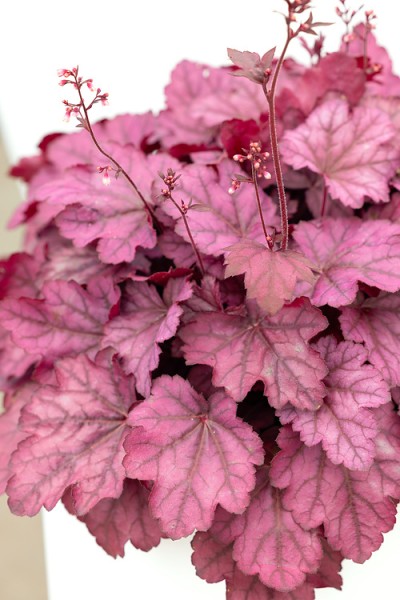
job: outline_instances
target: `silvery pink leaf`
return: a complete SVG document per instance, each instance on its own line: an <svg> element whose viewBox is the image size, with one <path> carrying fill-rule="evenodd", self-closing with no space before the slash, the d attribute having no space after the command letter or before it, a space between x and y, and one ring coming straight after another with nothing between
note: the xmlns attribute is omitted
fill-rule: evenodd
<svg viewBox="0 0 400 600"><path fill-rule="evenodd" d="M224 387L231 396L238 402L242 400L259 379L265 384L265 392L271 405L276 408L281 408L288 402L299 408L314 410L320 405L325 393L325 389L322 380L327 374L325 363L316 351L310 348L308 340L326 327L326 321L321 312L316 309L305 299L299 299L290 305L283 307L280 312L273 316L268 316L250 302L248 316L213 313L198 313L192 322L182 328L178 334L184 343L183 350L188 364L206 364L213 367L213 384L217 387Z"/></svg>
<svg viewBox="0 0 400 600"><path fill-rule="evenodd" d="M173 540L187 535L196 530L208 530L218 503L230 512L241 513L249 503L249 495L255 484L254 466L263 462L262 442L249 425L236 417L236 403L222 392L216 392L206 401L185 380L178 376L171 377L164 375L154 382L151 396L133 411L129 423L134 428L125 443L127 455L124 462L128 476L155 481L150 496L150 507L154 516L160 520L162 530Z"/></svg>
<svg viewBox="0 0 400 600"><path fill-rule="evenodd" d="M73 281L66 282L61 280L48 281L42 286L43 299L22 298L18 300L8 298L2 301L0 307L0 320L3 327L10 331L14 342L29 353L42 356L50 360L69 354L75 355L85 351L93 357L99 348L104 325L108 320L109 312L119 299L119 289L114 287L112 280L105 278L93 279L85 290Z"/></svg>
<svg viewBox="0 0 400 600"><path fill-rule="evenodd" d="M121 314L110 321L105 328L105 334L101 344L103 348L110 346L116 350L123 359L124 368L127 372L135 374L137 389L140 394L147 396L150 392L151 372L157 367L161 351L159 344L169 339L176 333L183 310L180 303L190 298L192 291L192 286L185 278L169 279L161 299L155 287L144 282L128 283L122 303Z"/></svg>
<svg viewBox="0 0 400 600"><path fill-rule="evenodd" d="M125 479L123 490L119 498L105 498L101 500L88 512L78 519L85 523L91 534L95 536L97 543L109 554L114 557L125 555L124 545L129 541L137 548L144 551L148 551L159 544L162 534L157 522L151 514L148 505L148 499L149 493L138 480Z"/></svg>
<svg viewBox="0 0 400 600"><path fill-rule="evenodd" d="M364 343L368 352L368 359L380 372L387 383L392 387L400 384L400 344L399 340L400 330L400 294L394 294L380 293L377 297L366 299L362 302L351 307L343 307L340 323L345 339Z"/></svg>
<svg viewBox="0 0 400 600"><path fill-rule="evenodd" d="M345 558L350 558L356 562L362 563L370 557L373 551L379 548L383 540L382 534L392 529L395 522L396 507L391 498L385 497L384 489L377 485L373 470L365 471L351 471L342 466L335 466L327 457L320 445L309 448L303 445L299 439L298 434L294 433L289 428L281 431L277 441L282 449L273 459L270 474L273 485L284 489L283 504L290 511L298 524L308 528L323 524L326 538L332 548L342 553Z"/></svg>
<svg viewBox="0 0 400 600"><path fill-rule="evenodd" d="M11 467L14 474L9 481L7 489L11 509L15 514L31 516L39 511L42 506L52 509L64 493L67 487L72 486L72 493L76 515L84 514L96 505L102 498L117 498L121 495L125 473L122 462L125 453L122 445L128 431L127 414L136 400L133 377L127 377L115 360L111 362L106 356L100 356L95 364L84 355L74 358L66 358L57 363L56 370L58 386L41 385L23 411L20 426L26 437L13 456Z"/></svg>
<svg viewBox="0 0 400 600"><path fill-rule="evenodd" d="M224 254L227 247L245 238L261 242L265 240L261 225L253 187L245 184L233 195L228 194L231 183L232 174L237 170L237 163L225 159L218 167L218 172L213 168L209 167L188 165L179 181L178 195L187 205L191 202L207 206L209 211L188 211L187 218L191 232L198 248L203 253L216 256ZM260 190L261 200L265 220L268 228L279 224L275 206L269 198ZM189 238L183 221L178 211L171 203L165 202L162 209L177 222L175 228L176 232L188 242Z"/></svg>
<svg viewBox="0 0 400 600"><path fill-rule="evenodd" d="M307 167L313 171L322 175L332 197L353 208L360 208L363 204L366 196L376 202L389 202L388 180L395 174L398 153L391 144L396 132L389 117L378 109L360 106L350 116L348 103L339 99L325 102L311 113L306 122L294 130L286 133L281 144L282 155L285 161L296 169Z"/></svg>
<svg viewBox="0 0 400 600"><path fill-rule="evenodd" d="M325 304L336 307L349 304L355 299L359 281L386 291L395 292L400 289L400 225L394 224L386 220L364 221L354 218L342 218L338 219L326 218L327 219L302 222L296 226L294 237L298 246L305 256L317 266L320 273L314 286L305 292L314 305L321 306Z"/></svg>
<svg viewBox="0 0 400 600"><path fill-rule="evenodd" d="M380 407L373 412L377 422L378 433L375 441L376 447L376 458L373 465L371 475L372 479L376 479L376 485L383 490L385 495L397 498L400 496L400 418L398 414L391 403Z"/></svg>
<svg viewBox="0 0 400 600"><path fill-rule="evenodd" d="M290 250L273 252L264 245L249 239L244 239L227 248L225 261L226 267L225 276L227 277L244 274L247 293L247 298L256 300L258 304L266 313L273 315L277 313L285 303L292 301L295 295L295 286L298 281L305 281L311 285L315 282L316 277L313 271L313 264L301 253Z"/></svg>
<svg viewBox="0 0 400 600"><path fill-rule="evenodd" d="M283 408L279 415L283 423L291 422L294 430L299 432L302 441L308 446L313 446L321 442L330 460L335 464L342 464L351 470L367 470L371 465L375 455L375 440L377 433L377 427L374 415L369 409L390 402L390 393L379 372L370 365L364 365L368 355L363 346L345 342L338 344L333 337L325 337L314 346L326 362L329 372L324 381L327 389L327 395L319 409L315 411L300 411L293 408Z"/></svg>
<svg viewBox="0 0 400 600"><path fill-rule="evenodd" d="M322 550L318 535L315 530L307 531L294 521L292 512L284 508L282 501L282 492L272 487L267 476L261 472L257 481L257 489L246 512L237 519L244 521L244 532L235 539L233 551L233 557L241 571L248 575L258 575L262 583L281 592L289 592L305 582L307 573L317 572L322 556Z"/></svg>

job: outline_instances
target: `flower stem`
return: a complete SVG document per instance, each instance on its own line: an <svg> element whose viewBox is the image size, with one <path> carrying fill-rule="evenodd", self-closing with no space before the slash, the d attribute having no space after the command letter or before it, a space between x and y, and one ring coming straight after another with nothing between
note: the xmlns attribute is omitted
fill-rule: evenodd
<svg viewBox="0 0 400 600"><path fill-rule="evenodd" d="M269 106L269 127L273 162L278 192L281 221L281 232L282 236L281 249L286 250L288 246L289 229L287 204L279 153L276 123L275 96L277 81L288 46L293 36L289 27L288 28L287 37L286 42L275 69L270 89L267 89L267 82L264 82L262 87Z"/></svg>
<svg viewBox="0 0 400 600"><path fill-rule="evenodd" d="M160 225L154 212L133 180L121 165L107 152L101 147L95 135L89 119L88 110L85 104L81 90L81 86L75 77L78 92L80 100L80 105L83 109L85 120L84 118L85 127L90 135L93 142L96 147L101 154L111 161L116 168L118 172L122 173L122 174L141 200L153 221L154 225Z"/></svg>
<svg viewBox="0 0 400 600"><path fill-rule="evenodd" d="M169 198L173 203L180 213L181 215L192 246L194 252L198 263L199 269L203 277L205 274L205 270L203 262L199 251L195 242L189 226L186 214L187 211L183 209L173 197L169 193Z"/></svg>
<svg viewBox="0 0 400 600"><path fill-rule="evenodd" d="M258 209L264 235L269 249L272 250L274 243L272 237L268 234L265 223L262 210L260 197L259 192L256 172L253 161L251 163L252 177L256 196Z"/></svg>

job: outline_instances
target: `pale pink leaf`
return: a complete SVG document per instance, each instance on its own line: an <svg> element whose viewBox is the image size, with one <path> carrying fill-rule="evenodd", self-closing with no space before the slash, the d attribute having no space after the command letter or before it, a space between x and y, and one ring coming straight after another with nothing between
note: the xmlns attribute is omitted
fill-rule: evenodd
<svg viewBox="0 0 400 600"><path fill-rule="evenodd" d="M313 446L321 442L323 447L333 464L342 464L351 470L366 470L371 466L375 453L375 438L377 434L376 422L373 413L367 408L379 406L390 401L389 387L383 381L378 371L370 365L364 365L367 355L363 346L345 342L338 344L332 336L320 340L315 347L327 364L329 372L325 380L327 395L318 411L301 411L291 408L283 408L279 415L283 423L291 422L294 430L299 432L302 440L307 446Z"/></svg>
<svg viewBox="0 0 400 600"><path fill-rule="evenodd" d="M340 590L343 582L340 573L343 557L341 553L332 549L324 538L321 538L323 552L323 556L317 572L313 574L309 574L307 577L307 582L317 588L333 587Z"/></svg>
<svg viewBox="0 0 400 600"><path fill-rule="evenodd" d="M382 534L392 529L395 523L396 505L390 498L386 498L381 487L377 486L373 471L351 471L342 466L337 466L330 462L320 445L309 448L302 444L297 434L288 429L281 432L278 441L282 449L273 460L270 474L272 483L279 488L286 488L283 499L284 506L290 510L298 523L307 528L323 525L327 540L333 549L342 553L345 558L350 558L356 562L362 563L370 557L373 551L379 548L383 540Z"/></svg>
<svg viewBox="0 0 400 600"><path fill-rule="evenodd" d="M118 498L122 492L125 471L122 465L124 454L123 443L128 431L127 420L128 412L136 400L133 378L125 376L117 362L103 357L95 364L84 355L74 358L67 358L58 362L56 369L58 386L42 385L22 413L21 428L28 437L21 443L13 456L12 465L14 476L10 479L7 489L11 510L16 514L30 516L37 513L42 506L52 509L64 493L67 487L71 486L76 515L85 514L103 498Z"/></svg>
<svg viewBox="0 0 400 600"><path fill-rule="evenodd" d="M293 130L286 133L282 141L281 148L284 160L296 169L307 167L324 177L325 182L332 197L353 208L360 208L363 204L366 196L376 202L387 202L389 198L388 180L395 173L398 154L394 147L389 144L395 136L395 130L388 116L378 109L361 106L356 108L350 116L347 101L336 99L324 103L313 111L305 123Z"/></svg>
<svg viewBox="0 0 400 600"><path fill-rule="evenodd" d="M244 523L243 533L237 537L234 543L233 557L241 571L248 575L258 575L263 584L282 592L289 592L305 582L306 574L316 572L322 557L322 548L316 531L307 531L294 521L292 513L282 505L282 491L272 488L264 474L265 482L259 479L257 492L253 497L250 505L244 514L240 518Z"/></svg>
<svg viewBox="0 0 400 600"><path fill-rule="evenodd" d="M24 298L18 300L10 299L3 300L0 307L1 325L11 332L14 342L29 353L42 356L50 360L70 354L86 352L93 357L99 347L103 331L103 326L108 320L109 313L112 307L119 299L119 291L108 278L100 278L96 280L92 280L86 290L73 281L66 282L61 280L49 281L45 283L42 290L44 298L40 300Z"/></svg>
<svg viewBox="0 0 400 600"><path fill-rule="evenodd" d="M230 48L228 48L228 55L231 60L238 69L231 72L232 75L244 77L255 83L262 84L266 79L265 72L271 68L275 50L275 46L261 57L257 52L241 51Z"/></svg>
<svg viewBox="0 0 400 600"><path fill-rule="evenodd" d="M380 372L387 383L392 387L400 384L400 294L393 294L381 293L378 297L367 299L353 307L343 307L340 319L341 326L345 339L364 343L368 352L368 359Z"/></svg>
<svg viewBox="0 0 400 600"><path fill-rule="evenodd" d="M237 163L226 159L218 165L218 171L211 167L188 165L182 174L177 192L179 198L189 205L190 201L195 204L207 207L207 211L189 210L187 214L187 220L198 249L203 253L216 256L224 254L227 247L245 238L249 238L262 243L265 239L252 186L244 185L233 195L228 194L233 174L237 171ZM264 218L268 227L278 225L275 205L260 189L261 203L263 208ZM188 234L180 214L174 205L166 201L163 206L163 210L177 222L175 228L176 232L189 243Z"/></svg>
<svg viewBox="0 0 400 600"><path fill-rule="evenodd" d="M376 457L371 472L371 477L376 479L376 485L383 490L384 494L396 498L400 498L400 416L395 410L392 403L380 407L373 412L377 421L378 433L375 441L376 445Z"/></svg>
<svg viewBox="0 0 400 600"><path fill-rule="evenodd" d="M174 540L187 535L196 530L206 530L210 527L217 503L230 512L241 513L249 503L249 495L255 484L254 465L263 462L262 442L249 425L236 417L236 404L222 392L216 392L206 401L181 377L162 376L153 383L152 395L133 411L129 423L133 429L125 444L127 455L124 461L128 476L155 481L150 497L150 507L155 517L160 519L162 530Z"/></svg>
<svg viewBox="0 0 400 600"><path fill-rule="evenodd" d="M253 304L249 303L249 316L221 313L198 313L193 321L180 330L179 335L184 343L183 350L188 364L206 364L213 367L213 384L217 387L224 387L236 401L241 401L259 379L264 383L270 404L276 408L281 408L288 402L299 408L315 410L321 403L325 390L322 380L327 372L324 362L316 351L309 347L308 340L326 327L326 320L318 309L313 308L305 298L281 309L279 313L271 317L262 312Z"/></svg>
<svg viewBox="0 0 400 600"><path fill-rule="evenodd" d="M326 219L303 222L296 226L294 237L299 248L309 260L313 262L320 272L315 285L305 292L310 298L313 304L320 306L326 304L337 307L349 304L355 299L359 281L386 291L394 292L400 289L400 226L385 220L364 221L354 218L343 218L339 219L327 218Z"/></svg>
<svg viewBox="0 0 400 600"><path fill-rule="evenodd" d="M97 543L109 554L114 557L119 556L123 557L125 544L129 541L137 548L144 551L148 551L159 544L162 535L158 523L151 514L148 505L148 497L149 493L139 481L125 479L122 495L118 498L106 498L101 500L87 513L78 519L85 523L91 534L95 536Z"/></svg>
<svg viewBox="0 0 400 600"><path fill-rule="evenodd" d="M279 311L285 303L290 302L295 295L294 291L297 281L305 281L312 285L316 278L313 272L313 265L306 257L299 253L291 250L273 252L264 245L249 239L244 239L228 247L225 261L226 267L225 276L227 277L244 274L248 299L256 299L259 306L269 314L273 315Z"/></svg>
<svg viewBox="0 0 400 600"><path fill-rule="evenodd" d="M169 339L176 333L183 310L180 303L190 298L192 291L192 286L185 278L169 279L164 291L162 299L155 287L144 282L127 283L121 310L121 314L109 322L105 328L105 333L102 343L102 347L112 346L119 354L123 358L125 370L135 374L137 389L140 394L146 396L150 393L151 372L157 367L161 350L159 344Z"/></svg>

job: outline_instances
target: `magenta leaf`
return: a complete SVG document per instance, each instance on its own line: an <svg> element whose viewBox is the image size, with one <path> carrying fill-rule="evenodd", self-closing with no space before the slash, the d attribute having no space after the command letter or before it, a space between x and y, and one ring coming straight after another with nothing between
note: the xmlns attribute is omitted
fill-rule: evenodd
<svg viewBox="0 0 400 600"><path fill-rule="evenodd" d="M162 299L158 293L155 287L144 282L127 283L122 306L122 313L105 326L105 335L102 341L102 347L112 346L124 360L125 371L135 374L136 384L139 393L146 396L150 393L151 372L157 367L161 350L159 344L169 339L176 333L183 310L179 303L190 298L192 291L192 286L185 278L170 279L165 288Z"/></svg>
<svg viewBox="0 0 400 600"><path fill-rule="evenodd" d="M395 172L395 165L398 153L389 143L394 139L395 130L389 118L380 110L362 106L357 107L350 116L347 101L336 99L324 103L313 111L306 122L294 130L286 133L281 145L282 153L285 161L296 169L307 167L323 176L331 197L338 199L346 206L359 209L363 204L365 196L376 202L389 201L388 181Z"/></svg>
<svg viewBox="0 0 400 600"><path fill-rule="evenodd" d="M191 200L193 204L208 207L206 211L188 210L187 217L191 232L200 251L206 254L218 256L224 254L228 246L237 243L245 237L262 243L265 239L261 225L253 187L249 185L243 185L233 196L228 193L231 183L232 176L238 169L236 162L225 160L218 165L218 171L209 167L188 165L179 181L179 196L188 206ZM268 227L278 225L276 210L271 200L260 189L261 201L265 220ZM163 203L163 210L177 221L175 228L177 233L188 242L189 238L183 221L178 211L172 204L167 201Z"/></svg>
<svg viewBox="0 0 400 600"><path fill-rule="evenodd" d="M96 538L97 543L109 554L114 557L119 556L123 557L125 553L124 546L129 541L137 548L144 551L148 551L159 544L161 537L161 533L158 523L151 514L148 505L148 492L139 481L126 479L122 493L119 498L105 498L101 500L87 513L79 518Z"/></svg>
<svg viewBox="0 0 400 600"><path fill-rule="evenodd" d="M301 585L292 591L286 592L280 592L263 585L258 576L253 576L245 575L240 569L235 566L232 577L227 580L227 592L226 596L227 600L314 600L315 597L313 588L307 582Z"/></svg>
<svg viewBox="0 0 400 600"><path fill-rule="evenodd" d="M232 557L232 549L231 545L222 544L214 539L210 533L200 531L195 534L191 543L193 551L192 558L192 563L196 570L196 574L201 578L209 583L215 583L223 580L233 575L234 563Z"/></svg>
<svg viewBox="0 0 400 600"><path fill-rule="evenodd" d="M326 327L326 321L322 314L305 299L301 299L288 306L283 307L280 312L271 317L264 314L251 302L248 306L249 312L248 316L214 313L198 313L193 321L180 330L179 335L184 342L183 351L189 364L206 364L213 367L213 384L217 387L224 387L231 396L238 402L242 400L259 379L264 383L270 404L276 408L281 408L289 403L301 409L317 410L325 394L325 389L322 380L327 373L325 364L317 352L309 347L307 341Z"/></svg>
<svg viewBox="0 0 400 600"><path fill-rule="evenodd" d="M24 298L17 300L9 298L2 301L0 307L0 318L2 326L11 332L14 342L29 353L41 355L49 360L70 354L74 355L86 351L92 358L99 348L104 324L108 321L109 312L119 299L119 289L115 288L111 279L100 278L91 281L86 290L73 281L68 282L59 280L49 281L44 284L42 290L44 298L40 300Z"/></svg>
<svg viewBox="0 0 400 600"><path fill-rule="evenodd" d="M305 281L312 285L316 278L312 271L313 265L306 257L299 253L289 250L273 252L264 245L249 239L244 239L227 248L227 254L225 259L226 269L225 276L227 277L244 274L248 299L255 299L260 307L270 315L276 314L284 304L291 301L294 296L294 289L297 281Z"/></svg>
<svg viewBox="0 0 400 600"><path fill-rule="evenodd" d="M286 592L293 590L300 585L305 582L306 574L316 572L322 557L322 548L316 531L307 531L296 523L291 512L282 505L282 491L272 488L265 473L260 473L257 491L244 515L240 517L244 524L244 529L242 534L238 536L234 543L233 557L239 567L245 574L252 575L258 574L262 583L279 591Z"/></svg>
<svg viewBox="0 0 400 600"><path fill-rule="evenodd" d="M356 562L362 563L370 557L373 551L379 548L383 540L382 534L392 529L395 523L396 505L391 499L385 497L383 489L378 484L373 469L366 471L351 471L342 466L333 465L326 456L320 445L309 448L303 445L296 434L287 429L281 432L278 441L282 449L273 460L270 474L272 483L279 488L286 488L283 497L283 504L287 510L291 511L297 523L308 528L323 524L327 540L333 549L342 553L345 558L350 558Z"/></svg>
<svg viewBox="0 0 400 600"><path fill-rule="evenodd" d="M365 343L368 353L368 359L381 373L387 383L392 387L400 384L400 294L393 294L382 293L375 298L368 298L353 307L343 307L340 322L344 337L349 340Z"/></svg>
<svg viewBox="0 0 400 600"><path fill-rule="evenodd" d="M341 553L333 550L332 549L324 538L321 538L321 540L323 551L323 556L318 570L316 573L307 575L307 582L317 588L333 587L340 590L342 586L342 578L339 573L340 573L343 557Z"/></svg>
<svg viewBox="0 0 400 600"><path fill-rule="evenodd" d="M127 454L124 463L128 476L155 481L150 497L150 507L155 517L160 519L162 529L170 538L175 539L188 535L196 529L206 530L210 527L217 503L230 512L239 513L245 509L249 501L249 494L255 483L254 465L262 463L263 457L262 443L251 427L235 416L236 404L222 392L216 392L206 401L181 377L162 376L154 382L151 396L133 411L129 423L134 428L125 443Z"/></svg>
<svg viewBox="0 0 400 600"><path fill-rule="evenodd" d="M246 51L239 51L234 49L228 48L228 55L231 60L239 69L231 72L232 75L244 77L256 83L263 84L266 78L266 71L271 68L275 51L275 47L268 51L261 57L258 53Z"/></svg>
<svg viewBox="0 0 400 600"><path fill-rule="evenodd" d="M125 453L122 445L127 433L127 415L135 400L134 379L124 375L118 363L100 355L95 364L84 355L74 358L67 358L58 362L56 369L58 386L44 385L40 387L22 413L21 428L28 437L20 444L13 456L11 468L14 474L7 487L10 507L15 514L32 516L43 506L51 510L67 489L71 485L75 511L78 515L86 513L104 498L117 498L121 495L125 476L122 460Z"/></svg>
<svg viewBox="0 0 400 600"><path fill-rule="evenodd" d="M322 338L315 346L325 360L330 372L325 379L327 394L321 407L316 411L301 411L291 408L285 408L279 413L283 423L292 422L293 429L299 432L302 440L307 446L313 446L321 442L330 460L335 464L342 464L351 470L366 470L371 466L375 453L375 438L377 434L376 422L373 414L369 409L391 401L388 386L384 383L378 371L370 365L363 365L367 358L367 354L363 346L345 342L338 344L333 337Z"/></svg>
<svg viewBox="0 0 400 600"><path fill-rule="evenodd" d="M400 289L400 226L385 220L364 221L354 218L326 219L300 223L296 228L294 237L300 249L308 259L318 267L320 274L313 288L306 291L313 304L320 306L326 304L337 307L351 303L355 299L358 289L357 282L359 281L386 291L394 292Z"/></svg>

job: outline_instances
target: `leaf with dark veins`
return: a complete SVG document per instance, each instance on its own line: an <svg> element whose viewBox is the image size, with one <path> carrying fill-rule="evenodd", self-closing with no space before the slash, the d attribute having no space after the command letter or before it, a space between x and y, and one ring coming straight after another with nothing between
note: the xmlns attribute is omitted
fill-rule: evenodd
<svg viewBox="0 0 400 600"><path fill-rule="evenodd" d="M313 574L309 574L306 581L316 588L322 588L333 587L339 590L342 588L343 581L340 573L343 557L340 552L332 550L325 538L321 537L321 540L323 552L323 556L317 572Z"/></svg>
<svg viewBox="0 0 400 600"><path fill-rule="evenodd" d="M193 550L192 557L192 563L195 567L197 576L210 583L216 583L225 579L233 575L234 563L232 557L232 549L231 545L223 544L215 540L208 530L207 532L200 531L195 534L192 540L191 545Z"/></svg>
<svg viewBox="0 0 400 600"><path fill-rule="evenodd" d="M207 210L189 210L187 214L187 220L194 239L199 250L205 254L216 256L224 254L226 248L244 238L248 238L262 243L265 239L260 220L253 185L243 185L233 196L228 193L233 175L237 170L237 162L225 160L218 165L218 171L211 167L190 165L186 167L179 181L179 186L175 194L178 200L183 200L188 206L191 200L193 204L205 206ZM261 202L267 227L279 226L275 205L260 189ZM190 240L183 221L175 206L171 203L165 202L162 209L177 222L175 228L176 232L189 243Z"/></svg>
<svg viewBox="0 0 400 600"><path fill-rule="evenodd" d="M227 592L226 596L227 600L314 600L315 596L313 587L307 583L301 585L292 591L286 592L280 592L263 585L258 576L252 576L246 575L235 565L232 577L227 580L226 586Z"/></svg>
<svg viewBox="0 0 400 600"><path fill-rule="evenodd" d="M283 408L288 402L301 409L317 410L325 394L325 388L321 380L327 375L326 365L317 352L308 345L308 340L326 327L326 321L321 312L310 305L307 299L299 299L290 305L283 307L280 312L273 316L268 316L257 308L254 303L248 302L249 316L219 313L198 313L193 320L179 331L179 336L184 342L183 350L188 364L207 364L213 368L213 384L217 387L224 387L231 396L238 402L242 400L259 379L264 383L270 404L276 408Z"/></svg>
<svg viewBox="0 0 400 600"><path fill-rule="evenodd" d="M348 342L337 343L333 337L324 337L314 346L328 365L329 372L325 380L327 395L322 406L316 411L300 411L290 407L282 409L279 414L282 423L291 423L294 430L299 432L302 440L307 446L313 446L321 442L330 460L335 464L342 464L351 470L366 470L371 466L375 453L375 438L377 434L376 422L373 414L369 409L390 402L390 391L375 368L364 364L368 356L363 346Z"/></svg>
<svg viewBox="0 0 400 600"><path fill-rule="evenodd" d="M376 457L371 470L371 477L376 479L376 486L383 490L383 494L396 498L400 498L400 418L394 408L392 402L376 409L374 413L377 423L378 433L375 440L376 448Z"/></svg>
<svg viewBox="0 0 400 600"><path fill-rule="evenodd" d="M352 303L356 296L359 281L386 291L395 292L400 289L400 225L391 223L386 220L364 221L354 218L327 219L303 222L296 226L294 237L299 248L307 258L315 264L320 273L314 286L303 291L316 306L327 304L337 307Z"/></svg>
<svg viewBox="0 0 400 600"><path fill-rule="evenodd" d="M391 388L400 385L400 294L381 293L376 297L367 299L350 307L343 307L341 316L339 318L344 337L348 340L364 343L368 353L368 359L379 371Z"/></svg>
<svg viewBox="0 0 400 600"><path fill-rule="evenodd" d="M389 117L380 110L365 106L359 106L349 115L349 104L343 99L335 99L323 103L311 113L306 122L295 129L286 133L280 145L284 161L296 169L308 167L313 171L322 175L332 198L338 199L346 206L359 209L363 204L366 196L375 202L389 201L389 193L388 180L395 174L398 152L390 143L394 139L396 131Z"/></svg>
<svg viewBox="0 0 400 600"><path fill-rule="evenodd" d="M95 364L84 355L74 358L67 358L58 362L56 368L58 386L42 385L22 412L21 428L28 437L21 443L13 456L11 467L14 474L7 486L10 508L15 514L33 516L43 506L50 511L62 496L67 488L71 485L75 512L79 515L86 513L104 498L118 498L122 493L125 471L122 465L124 454L123 443L128 431L127 418L130 409L136 400L133 377L127 377L115 360L111 362L106 356L100 355Z"/></svg>
<svg viewBox="0 0 400 600"><path fill-rule="evenodd" d="M383 540L382 534L392 529L395 523L396 508L395 503L384 495L384 489L377 484L372 468L368 471L351 471L342 466L335 466L327 457L320 444L309 448L302 444L297 433L287 428L282 430L278 438L278 443L282 449L272 461L270 476L274 486L285 489L283 496L283 506L291 512L299 525L309 528L323 524L327 540L333 549L342 553L344 557L361 563L368 559L375 550L379 548Z"/></svg>
<svg viewBox="0 0 400 600"><path fill-rule="evenodd" d="M59 357L70 354L74 355L84 352L93 357L99 349L104 323L108 322L109 312L119 299L119 289L115 288L111 279L100 277L91 281L86 290L72 280L68 282L60 280L48 281L42 287L43 299L34 299L22 298L18 300L7 298L0 303L0 320L3 327L10 331L14 342L29 353L42 356L51 361Z"/></svg>
<svg viewBox="0 0 400 600"><path fill-rule="evenodd" d="M150 373L157 367L161 350L159 344L169 339L176 333L183 310L180 303L189 299L192 293L192 285L185 278L171 279L167 282L162 299L155 287L144 282L127 283L122 305L121 314L109 322L105 328L105 334L101 344L103 348L110 346L114 348L123 359L125 370L130 373L134 373L138 392L144 396L149 395L151 380Z"/></svg>
<svg viewBox="0 0 400 600"><path fill-rule="evenodd" d="M305 582L306 574L316 572L322 557L322 550L317 531L307 531L297 524L293 517L292 512L284 508L282 501L282 491L272 488L266 474L260 471L258 481L258 488L246 512L237 519L244 521L244 529L242 534L237 537L234 543L233 557L241 571L248 575L258 575L262 583L279 591L286 592L293 590L300 585Z"/></svg>
<svg viewBox="0 0 400 600"><path fill-rule="evenodd" d="M244 239L227 248L225 261L226 267L225 276L227 277L244 274L247 293L247 298L256 300L259 306L269 314L276 314L284 304L293 301L296 281L305 281L311 285L315 282L316 277L313 272L313 264L301 253L289 250L273 252L263 244L248 239Z"/></svg>
<svg viewBox="0 0 400 600"><path fill-rule="evenodd" d="M263 463L262 442L249 425L236 417L236 404L222 392L216 392L207 401L192 388L188 382L178 376L171 377L164 375L154 381L151 396L132 412L129 423L133 428L125 443L127 455L124 462L128 477L155 481L150 496L150 507L154 516L160 520L163 532L174 540L188 535L196 529L204 531L210 527L217 503L230 512L239 513L245 509L249 501L249 495L255 484L254 465Z"/></svg>
<svg viewBox="0 0 400 600"><path fill-rule="evenodd" d="M125 544L129 541L137 548L144 551L148 551L159 544L162 534L157 521L151 514L148 505L148 497L149 493L139 481L126 479L122 493L119 498L105 498L99 501L88 513L79 517L80 521L84 522L91 534L95 536L97 543L109 554L114 557L119 556L123 557Z"/></svg>

